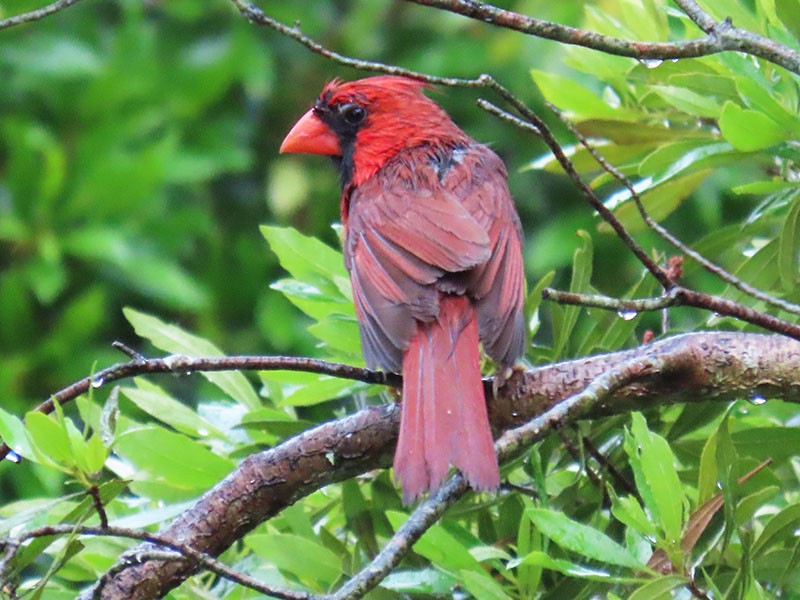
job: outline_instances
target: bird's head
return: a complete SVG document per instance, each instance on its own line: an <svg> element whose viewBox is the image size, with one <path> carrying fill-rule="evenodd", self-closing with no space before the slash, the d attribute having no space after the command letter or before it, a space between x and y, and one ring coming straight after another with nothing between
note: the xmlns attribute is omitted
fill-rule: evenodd
<svg viewBox="0 0 800 600"><path fill-rule="evenodd" d="M287 135L280 148L280 153L303 153L335 156L340 164L343 186L350 184L358 185L369 178L391 158L404 149L428 145L456 145L466 143L469 139L439 106L423 94L426 83L404 77L378 76L351 82L332 81L327 84L311 109L304 114Z"/></svg>

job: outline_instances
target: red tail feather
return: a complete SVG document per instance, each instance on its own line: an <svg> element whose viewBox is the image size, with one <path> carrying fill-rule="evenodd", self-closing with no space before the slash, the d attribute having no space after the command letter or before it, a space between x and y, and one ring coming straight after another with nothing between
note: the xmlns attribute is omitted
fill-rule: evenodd
<svg viewBox="0 0 800 600"><path fill-rule="evenodd" d="M499 484L499 471L489 424L479 362L479 344L477 316L469 300L463 296L441 295L439 318L429 323L420 323L403 360L404 378L400 435L394 461L395 474L402 484L404 502L408 503L427 491L437 489L443 481L451 465L459 469L474 489L481 490L496 489Z"/></svg>

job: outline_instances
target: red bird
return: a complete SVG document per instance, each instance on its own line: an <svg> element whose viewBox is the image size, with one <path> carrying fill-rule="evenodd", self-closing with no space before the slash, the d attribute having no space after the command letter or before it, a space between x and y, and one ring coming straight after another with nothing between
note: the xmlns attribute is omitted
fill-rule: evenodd
<svg viewBox="0 0 800 600"><path fill-rule="evenodd" d="M368 367L403 373L401 428L393 466L406 503L441 485L451 465L460 470L475 490L493 490L499 486L499 474L481 378L479 340L487 354L504 369L524 354L525 332L523 317L524 281L520 222L509 193L505 166L497 155L465 134L438 105L423 94L424 83L401 77L379 76L346 83L336 80L327 84L311 109L296 123L281 145L280 151L335 156L341 172L341 213L345 230L344 257L351 279L364 356Z"/></svg>

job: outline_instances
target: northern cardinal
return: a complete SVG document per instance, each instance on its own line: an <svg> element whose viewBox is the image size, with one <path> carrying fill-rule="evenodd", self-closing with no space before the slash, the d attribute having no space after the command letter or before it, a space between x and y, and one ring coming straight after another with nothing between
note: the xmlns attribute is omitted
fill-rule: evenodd
<svg viewBox="0 0 800 600"><path fill-rule="evenodd" d="M332 81L325 86L312 108L301 117L283 141L279 152L329 155L335 158L341 173L341 215L345 230L344 257L350 275L366 365L403 375L401 422L394 467L406 505L425 492L439 489L451 465L460 470L475 490L493 490L499 486L499 474L481 378L479 340L487 354L505 370L524 353L525 329L523 320L524 284L520 222L508 190L505 164L486 146L477 143L454 124L446 113L423 93L424 83L404 77L378 76L351 82Z"/></svg>

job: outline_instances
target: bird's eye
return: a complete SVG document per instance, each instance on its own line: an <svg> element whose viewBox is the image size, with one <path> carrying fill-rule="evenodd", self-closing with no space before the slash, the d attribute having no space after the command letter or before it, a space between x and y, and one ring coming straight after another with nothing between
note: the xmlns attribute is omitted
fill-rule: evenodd
<svg viewBox="0 0 800 600"><path fill-rule="evenodd" d="M346 122L350 125L358 125L362 123L366 117L367 113L365 108L357 104L345 104L340 108L340 112Z"/></svg>

